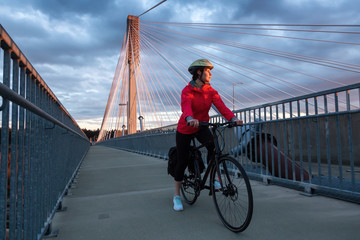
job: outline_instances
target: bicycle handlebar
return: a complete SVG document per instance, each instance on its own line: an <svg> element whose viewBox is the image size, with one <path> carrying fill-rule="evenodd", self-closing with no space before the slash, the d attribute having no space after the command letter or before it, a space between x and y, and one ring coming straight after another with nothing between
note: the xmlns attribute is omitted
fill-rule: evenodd
<svg viewBox="0 0 360 240"><path fill-rule="evenodd" d="M215 128L222 126L226 126L230 128L232 127L236 127L237 126L236 122L234 122L228 121L230 122L220 123L215 123L203 122L199 122L199 126L208 126L217 127Z"/></svg>

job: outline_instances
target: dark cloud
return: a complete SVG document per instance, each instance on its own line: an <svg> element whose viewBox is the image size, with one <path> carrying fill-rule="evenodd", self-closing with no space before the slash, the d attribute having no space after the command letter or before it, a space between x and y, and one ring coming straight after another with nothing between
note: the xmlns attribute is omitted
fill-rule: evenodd
<svg viewBox="0 0 360 240"><path fill-rule="evenodd" d="M260 23L265 24L265 23L310 24L355 24L359 18L356 9L359 10L359 4L355 1L346 0L344 1L327 1L323 0L317 1L311 1L305 0L301 1L296 0L292 1L288 0L273 0L269 1L259 0L248 0L244 1L230 1L232 6L236 11L231 20L237 23Z"/></svg>
<svg viewBox="0 0 360 240"><path fill-rule="evenodd" d="M10 3L11 2L13 6L17 6L19 8L23 8L30 7L37 10L42 12L49 16L50 19L62 19L66 18L68 19L72 19L77 16L85 15L89 15L94 17L101 16L105 14L110 10L118 9L119 11L123 10L127 10L127 4L123 1L103 1L81 0L74 1L72 0L56 0L52 1L44 0L30 0L25 2L21 1L11 0L6 2ZM116 5L115 2L119 2Z"/></svg>
<svg viewBox="0 0 360 240"><path fill-rule="evenodd" d="M128 15L139 15L160 1L154 0L149 1L135 0L128 1L120 0L97 1L93 0L2 0L2 5L0 9L0 22L43 78L75 119L97 118L101 119L103 115L120 51L126 31L126 20ZM360 4L355 0L222 0L168 0L159 7L142 16L140 20L145 21L167 22L171 21L182 22L225 23L249 24L258 23L316 24L357 24L359 20ZM333 48L333 52L329 53L326 45L321 44L317 47L304 40L289 41L269 37L261 38L250 35L234 35L217 32L209 32L192 29L181 29L187 33L204 35L208 37L227 38L232 41L247 42L264 47L269 47L280 50L286 48L298 53L322 57L335 56L343 51L343 58L354 59L354 52L352 46L341 46ZM354 36L336 37L331 40L360 42ZM257 63L253 65L267 70L267 66ZM270 60L272 56L261 56L264 61ZM320 37L309 33L305 38ZM247 63L248 60L239 58L239 63ZM297 64L299 68L306 68L306 64ZM250 52L253 58L261 53ZM180 43L174 41L172 47ZM224 50L233 50L224 46ZM293 73L285 77L292 78ZM266 41L265 46L261 41Z"/></svg>

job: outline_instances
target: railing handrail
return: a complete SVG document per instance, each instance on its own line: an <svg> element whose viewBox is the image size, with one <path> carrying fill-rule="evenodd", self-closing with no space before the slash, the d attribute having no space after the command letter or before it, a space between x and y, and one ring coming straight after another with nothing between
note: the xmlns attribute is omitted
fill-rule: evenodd
<svg viewBox="0 0 360 240"><path fill-rule="evenodd" d="M12 90L2 83L0 83L0 94L4 99L9 100L25 108L35 114L42 117L47 120L71 132L79 136L88 140L88 138L84 135L82 135L77 132L64 124L47 113L26 99Z"/></svg>
<svg viewBox="0 0 360 240"><path fill-rule="evenodd" d="M39 84L51 97L59 106L66 115L71 119L75 126L76 125L80 130L80 128L77 123L66 109L59 100L42 78L19 48L10 36L6 31L0 23L0 38L1 46L2 48L6 48L11 50L11 57L14 59L18 59L19 62L22 67L26 68L28 73L31 73L33 80L38 82Z"/></svg>
<svg viewBox="0 0 360 240"><path fill-rule="evenodd" d="M299 96L273 102L264 104L241 109L234 111L234 113L237 113L261 108L273 106L285 103L292 102L293 102L306 99L325 95L334 93L346 91L358 88L360 88L360 83L356 83L354 84L326 90L318 92ZM217 114L216 116L212 116L214 117L218 116Z"/></svg>

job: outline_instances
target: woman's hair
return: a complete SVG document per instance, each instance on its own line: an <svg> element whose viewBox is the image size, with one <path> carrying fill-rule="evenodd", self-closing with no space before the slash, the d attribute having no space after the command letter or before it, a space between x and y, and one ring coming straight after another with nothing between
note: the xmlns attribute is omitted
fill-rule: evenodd
<svg viewBox="0 0 360 240"><path fill-rule="evenodd" d="M200 70L203 72L203 68L199 68L197 69L196 70L196 71L193 72L192 79L193 80L195 81L196 80L200 77L198 73L197 74L197 70Z"/></svg>

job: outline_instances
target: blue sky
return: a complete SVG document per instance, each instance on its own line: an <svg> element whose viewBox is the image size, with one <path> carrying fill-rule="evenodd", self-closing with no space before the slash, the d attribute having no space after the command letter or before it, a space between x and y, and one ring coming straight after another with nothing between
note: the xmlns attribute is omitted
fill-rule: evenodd
<svg viewBox="0 0 360 240"><path fill-rule="evenodd" d="M128 15L139 15L159 2L159 0L133 0L129 1L115 0L100 1L90 0L29 0L25 1L15 0L0 0L0 22L19 47L69 112L82 128L95 129L100 127L126 28L126 19ZM235 23L263 23L322 24L360 24L360 3L356 0L216 0L191 1L187 0L169 0L160 6L141 17L141 20L162 22Z"/></svg>

